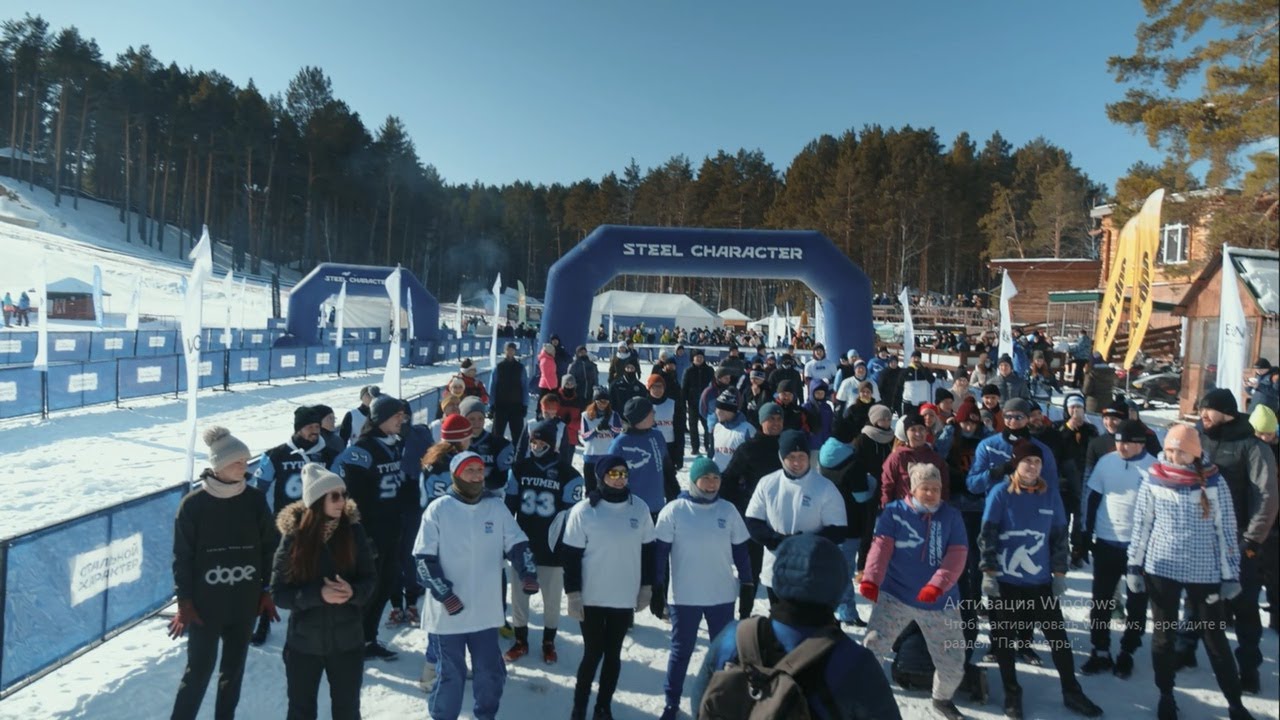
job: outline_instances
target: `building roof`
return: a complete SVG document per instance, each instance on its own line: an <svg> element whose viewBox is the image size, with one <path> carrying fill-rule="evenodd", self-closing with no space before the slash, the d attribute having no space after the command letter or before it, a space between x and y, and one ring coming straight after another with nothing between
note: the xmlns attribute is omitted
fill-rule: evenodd
<svg viewBox="0 0 1280 720"><path fill-rule="evenodd" d="M89 283L75 278L67 277L48 283L46 291L51 294L61 294L92 295L93 291L93 286ZM109 296L112 294L104 290L102 296Z"/></svg>
<svg viewBox="0 0 1280 720"><path fill-rule="evenodd" d="M617 315L646 317L674 317L680 319L685 325L693 322L713 324L720 320L717 316L684 294L645 293L615 290L609 290L595 297L592 308L592 313L606 316L611 312Z"/></svg>
<svg viewBox="0 0 1280 720"><path fill-rule="evenodd" d="M719 317L724 320L738 322L743 322L750 321L751 318L735 308L729 308L718 313Z"/></svg>
<svg viewBox="0 0 1280 720"><path fill-rule="evenodd" d="M1231 248L1230 253L1240 278L1263 314L1275 316L1280 311L1280 251L1243 248ZM1208 285L1210 280L1222 268L1222 253L1220 248L1206 264L1174 309L1174 315L1185 315L1196 298Z"/></svg>

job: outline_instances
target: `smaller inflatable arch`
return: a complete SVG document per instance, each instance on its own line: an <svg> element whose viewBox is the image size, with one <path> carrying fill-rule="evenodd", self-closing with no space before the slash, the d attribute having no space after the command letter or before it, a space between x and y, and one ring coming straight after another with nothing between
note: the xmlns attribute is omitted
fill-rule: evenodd
<svg viewBox="0 0 1280 720"><path fill-rule="evenodd" d="M293 287L289 294L286 327L299 345L323 345L325 340L318 322L321 304L329 298L338 294L345 280L347 287L347 297L373 297L386 299L390 303L385 284L387 277L396 269L388 267L322 263ZM406 307L411 296L413 309L413 328L407 328L409 339L425 342L435 340L439 334L439 303L409 270L401 268L401 308ZM391 317L388 310L387 321Z"/></svg>
<svg viewBox="0 0 1280 720"><path fill-rule="evenodd" d="M593 296L603 286L618 274L723 277L757 279L792 279L804 282L824 303L826 343L834 354L855 348L863 358L872 356L875 339L871 308L871 285L868 276L820 232L807 231L700 229L602 225L553 265L549 273L540 337L544 343L554 334L570 347L586 340Z"/></svg>

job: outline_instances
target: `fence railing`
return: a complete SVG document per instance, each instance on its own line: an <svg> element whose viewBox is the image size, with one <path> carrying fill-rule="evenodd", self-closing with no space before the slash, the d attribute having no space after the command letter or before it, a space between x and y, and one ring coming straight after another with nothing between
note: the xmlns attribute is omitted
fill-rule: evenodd
<svg viewBox="0 0 1280 720"><path fill-rule="evenodd" d="M191 484L183 483L8 538L0 538L0 698L7 696L171 604L173 593L172 560L173 522L180 500L191 490ZM488 352L488 337L446 341L434 350L475 355ZM442 388L435 388L405 398L415 413L438 407ZM528 340L522 342L522 362L529 373L535 366ZM261 456L251 459L247 473L252 476Z"/></svg>

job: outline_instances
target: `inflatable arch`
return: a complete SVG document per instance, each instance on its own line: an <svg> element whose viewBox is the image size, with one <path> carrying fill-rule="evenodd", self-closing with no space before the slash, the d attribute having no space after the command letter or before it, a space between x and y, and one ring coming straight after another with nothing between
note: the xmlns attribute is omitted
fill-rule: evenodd
<svg viewBox="0 0 1280 720"><path fill-rule="evenodd" d="M321 345L325 342L318 324L320 305L329 298L338 294L345 279L347 286L347 297L384 297L390 303L385 286L386 279L394 269L387 267L322 263L292 288L288 300L287 329L299 345ZM439 303L409 270L402 268L401 308L405 307L412 296L413 328L407 328L409 339L421 341L435 340L439 332ZM390 320L389 309L386 318Z"/></svg>
<svg viewBox="0 0 1280 720"><path fill-rule="evenodd" d="M644 227L602 225L555 263L549 273L540 336L544 343L555 333L570 347L586 340L593 295L605 284L619 274L748 278L755 279L794 279L804 282L824 303L826 343L834 355L855 348L862 357L872 357L875 338L871 310L871 287L869 278L821 233L810 231L742 230Z"/></svg>

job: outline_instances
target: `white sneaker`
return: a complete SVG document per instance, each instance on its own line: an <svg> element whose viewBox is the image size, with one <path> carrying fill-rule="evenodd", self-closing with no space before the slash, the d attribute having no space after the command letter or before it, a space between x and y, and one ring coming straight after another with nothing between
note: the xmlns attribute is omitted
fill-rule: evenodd
<svg viewBox="0 0 1280 720"><path fill-rule="evenodd" d="M418 684L419 688L425 692L430 692L435 684L437 672L434 664L425 662L424 663L419 683Z"/></svg>

